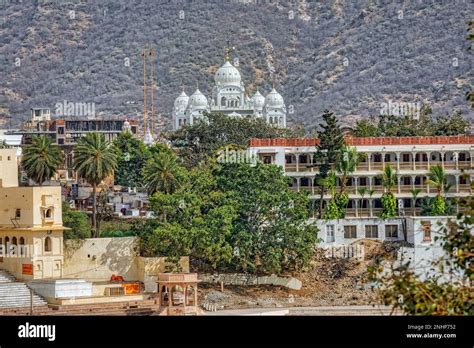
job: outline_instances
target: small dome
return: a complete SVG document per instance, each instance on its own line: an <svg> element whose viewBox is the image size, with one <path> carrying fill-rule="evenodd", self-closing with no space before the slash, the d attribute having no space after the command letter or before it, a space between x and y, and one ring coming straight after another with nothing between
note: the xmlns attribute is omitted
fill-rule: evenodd
<svg viewBox="0 0 474 348"><path fill-rule="evenodd" d="M259 110L263 109L265 102L265 97L257 90L255 94L253 95L251 100L255 109L259 109Z"/></svg>
<svg viewBox="0 0 474 348"><path fill-rule="evenodd" d="M226 61L224 65L218 69L215 75L215 81L216 85L226 86L230 85L231 86L240 86L241 82L241 77L240 73L230 62Z"/></svg>
<svg viewBox="0 0 474 348"><path fill-rule="evenodd" d="M284 101L282 96L273 88L271 92L266 96L265 101L265 106L275 108L280 108L284 107Z"/></svg>
<svg viewBox="0 0 474 348"><path fill-rule="evenodd" d="M204 109L208 108L208 103L207 98L198 90L200 89L196 89L196 91L190 96L189 101L188 107L190 107L194 109Z"/></svg>
<svg viewBox="0 0 474 348"><path fill-rule="evenodd" d="M174 106L175 110L178 111L184 111L186 108L188 104L189 100L189 98L185 92L184 91L175 99Z"/></svg>

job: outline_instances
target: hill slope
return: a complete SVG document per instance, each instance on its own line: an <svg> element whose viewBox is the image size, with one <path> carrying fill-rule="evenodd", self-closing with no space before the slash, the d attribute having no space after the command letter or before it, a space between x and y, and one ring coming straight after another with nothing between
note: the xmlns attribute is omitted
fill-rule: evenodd
<svg viewBox="0 0 474 348"><path fill-rule="evenodd" d="M197 80L201 90L208 96L213 85L213 72L223 63L223 49L228 40L234 48L231 57L239 59L239 67L250 94L258 87L268 93L273 82L295 112L287 116L290 123L302 123L311 127L325 108L329 108L348 122L359 117L378 113L384 101L428 102L436 115L460 110L470 117L464 95L469 87L470 55L466 39L468 14L472 7L469 1L410 1L398 4L387 1L326 2L322 4L311 1L288 2L283 0L263 1L242 0L236 1L209 0L205 1L144 1L132 0L100 1L84 0L78 1L27 0L20 4L0 2L0 74L0 117L4 120L11 115L13 125L27 117L30 106L46 106L54 110L54 105L65 100L75 102L95 102L97 113L139 116L142 111L142 68L140 52L145 44L152 44L155 50L156 94L157 109L168 126L173 101L184 85L188 94L193 92Z"/></svg>

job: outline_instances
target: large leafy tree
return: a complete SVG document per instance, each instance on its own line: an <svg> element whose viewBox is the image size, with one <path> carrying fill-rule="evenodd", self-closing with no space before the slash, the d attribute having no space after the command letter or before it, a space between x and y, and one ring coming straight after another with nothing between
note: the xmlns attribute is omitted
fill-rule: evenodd
<svg viewBox="0 0 474 348"><path fill-rule="evenodd" d="M93 237L98 237L97 220L97 187L102 181L113 174L117 164L117 151L114 145L106 140L104 135L96 132L89 133L84 137L80 138L74 148L74 167L79 177L83 179L92 186L93 204L92 225Z"/></svg>
<svg viewBox="0 0 474 348"><path fill-rule="evenodd" d="M117 168L114 176L115 184L130 187L144 187L143 172L143 168L150 157L151 156L149 148L145 145L141 139L137 138L130 132L126 131L118 135L114 142L114 144L117 149Z"/></svg>
<svg viewBox="0 0 474 348"><path fill-rule="evenodd" d="M206 113L204 118L199 120L191 126L186 126L168 135L169 139L178 152L187 167L192 167L196 165L207 157L212 156L216 150L228 144L234 144L238 146L247 146L250 138L271 138L292 136L294 132L288 129L280 129L273 127L260 118L231 118L222 114Z"/></svg>
<svg viewBox="0 0 474 348"><path fill-rule="evenodd" d="M320 130L318 132L319 143L316 147L316 149L314 161L319 169L318 173L315 177L315 182L318 183L327 178L328 172L334 168L344 144L344 139L342 130L336 119L335 115L327 110L325 110L322 116L323 121L319 125ZM324 190L324 186L319 184L319 192L320 196L319 200L318 217L322 218L322 209Z"/></svg>
<svg viewBox="0 0 474 348"><path fill-rule="evenodd" d="M51 138L43 135L39 136L33 136L30 144L26 145L23 150L22 162L22 166L28 177L37 183L41 186L46 181L53 177L63 162L63 154L58 146L53 144Z"/></svg>
<svg viewBox="0 0 474 348"><path fill-rule="evenodd" d="M259 272L280 272L286 269L298 269L308 264L316 241L317 229L308 221L309 215L309 200L307 195L294 192L289 188L289 178L284 176L281 168L277 166L259 164L252 166L245 164L231 164L217 167L216 176L219 187L230 195L237 203L238 218L233 226L232 244L238 251L238 255L234 257L235 266L239 269L246 271Z"/></svg>
<svg viewBox="0 0 474 348"><path fill-rule="evenodd" d="M307 265L312 254L316 240L317 229L308 221L309 213L309 200L305 194L293 192L289 187L289 180L277 166L259 164L252 166L245 164L210 164L197 167L190 171L185 182L178 189L171 193L158 192L153 195L151 201L157 217L139 225L135 229L141 240L142 252L147 255L158 255L175 257L187 255L202 268L236 271L261 272L266 273L297 269Z"/></svg>

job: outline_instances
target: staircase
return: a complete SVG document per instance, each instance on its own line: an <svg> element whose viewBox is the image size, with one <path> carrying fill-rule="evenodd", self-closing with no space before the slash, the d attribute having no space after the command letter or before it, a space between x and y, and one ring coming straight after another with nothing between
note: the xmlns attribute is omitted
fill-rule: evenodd
<svg viewBox="0 0 474 348"><path fill-rule="evenodd" d="M30 307L30 290L25 283L21 282L17 282L15 278L5 270L0 270L0 308L13 308ZM33 306L46 306L47 302L41 297L34 293L33 294Z"/></svg>

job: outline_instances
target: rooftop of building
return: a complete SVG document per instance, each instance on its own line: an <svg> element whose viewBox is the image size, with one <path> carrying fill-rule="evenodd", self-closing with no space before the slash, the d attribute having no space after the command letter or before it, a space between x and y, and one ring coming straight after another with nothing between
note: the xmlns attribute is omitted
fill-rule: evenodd
<svg viewBox="0 0 474 348"><path fill-rule="evenodd" d="M404 137L356 137L346 136L345 139L346 144L352 146L369 146L392 145L421 145L444 144L474 144L474 135L458 135L454 136L426 136ZM254 138L249 141L249 147L264 147L268 146L283 147L292 147L315 146L319 144L319 138Z"/></svg>

